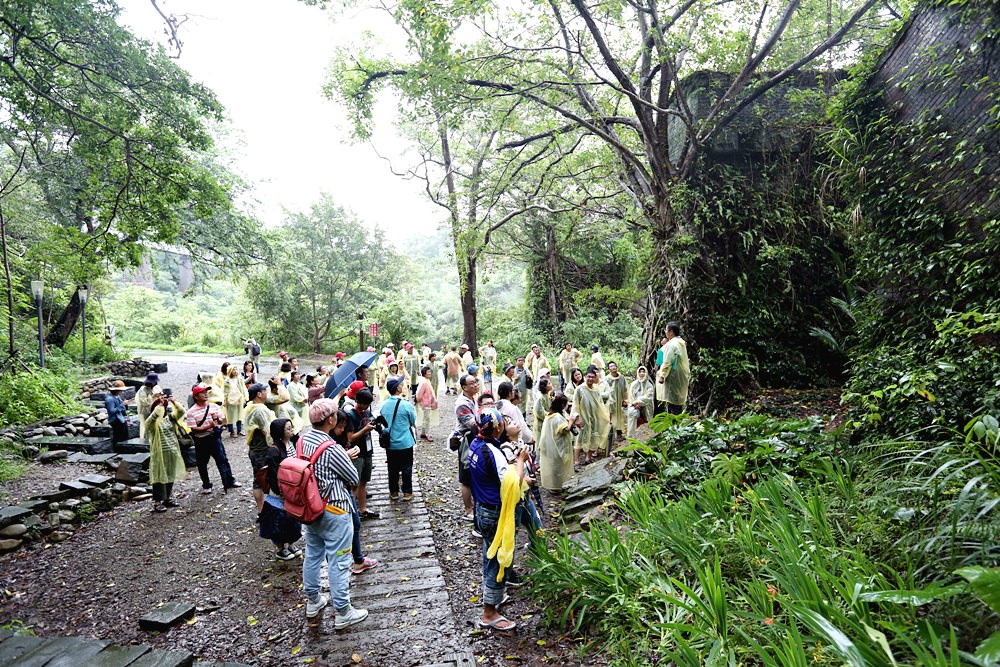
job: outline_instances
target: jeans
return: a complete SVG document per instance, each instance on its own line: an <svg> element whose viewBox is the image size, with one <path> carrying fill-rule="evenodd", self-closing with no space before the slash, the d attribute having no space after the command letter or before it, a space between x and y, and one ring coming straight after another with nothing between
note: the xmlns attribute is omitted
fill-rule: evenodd
<svg viewBox="0 0 1000 667"><path fill-rule="evenodd" d="M242 421L237 421L236 423L235 432L238 433L242 433ZM228 423L227 428L231 436L234 434L234 425Z"/></svg>
<svg viewBox="0 0 1000 667"><path fill-rule="evenodd" d="M501 510L488 509L477 502L475 506L476 525L482 536L483 543L482 550L483 593L482 599L484 604L496 606L502 602L504 596L506 576L510 572L510 568L505 569L504 581L498 582L497 577L500 567L496 557L488 558L487 553L496 533Z"/></svg>
<svg viewBox="0 0 1000 667"><path fill-rule="evenodd" d="M310 601L318 601L320 594L320 571L324 561L328 562L328 572L331 595L335 608L339 611L345 611L350 605L349 587L350 583L351 547L353 528L351 513L335 514L325 510L321 517L311 524L303 525L304 532L305 554L303 561L303 589L306 596Z"/></svg>
<svg viewBox="0 0 1000 667"><path fill-rule="evenodd" d="M390 494L398 494L400 490L400 483L399 478L402 477L402 493L407 494L412 493L413 447L409 447L405 449L390 449L386 451L389 481L389 486Z"/></svg>
<svg viewBox="0 0 1000 667"><path fill-rule="evenodd" d="M198 471L202 481L203 488L212 488L212 483L209 478L207 465L210 458L215 460L224 488L231 488L235 482L220 434L212 434L212 437L194 437Z"/></svg>
<svg viewBox="0 0 1000 667"><path fill-rule="evenodd" d="M155 502L162 502L171 498L172 493L173 483L152 483L153 497Z"/></svg>
<svg viewBox="0 0 1000 667"><path fill-rule="evenodd" d="M360 535L361 527L361 520L356 500L352 496L352 513L353 535L351 552L354 563L361 564L365 558L363 553Z"/></svg>

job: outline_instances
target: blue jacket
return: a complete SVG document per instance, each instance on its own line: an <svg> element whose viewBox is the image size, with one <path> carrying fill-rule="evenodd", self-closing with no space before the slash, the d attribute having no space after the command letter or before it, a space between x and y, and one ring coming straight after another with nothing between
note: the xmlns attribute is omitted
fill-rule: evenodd
<svg viewBox="0 0 1000 667"><path fill-rule="evenodd" d="M109 393L105 398L105 407L107 411L109 423L117 421L123 423L127 423L127 408L122 398Z"/></svg>
<svg viewBox="0 0 1000 667"><path fill-rule="evenodd" d="M389 424L390 442L389 449L396 450L411 448L415 445L415 439L412 430L416 423L416 415L414 407L408 402L397 396L391 396L383 402L380 408L380 413ZM398 403L398 411L395 409ZM392 416L395 410L395 418Z"/></svg>

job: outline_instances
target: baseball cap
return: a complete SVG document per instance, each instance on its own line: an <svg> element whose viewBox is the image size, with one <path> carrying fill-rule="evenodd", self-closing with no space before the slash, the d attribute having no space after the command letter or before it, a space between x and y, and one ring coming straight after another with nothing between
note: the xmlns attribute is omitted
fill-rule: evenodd
<svg viewBox="0 0 1000 667"><path fill-rule="evenodd" d="M208 391L208 386L201 384L192 387L192 395L195 396Z"/></svg>
<svg viewBox="0 0 1000 667"><path fill-rule="evenodd" d="M366 387L365 383L359 381L355 381L350 384L346 393L347 397L353 399L356 397L358 391Z"/></svg>
<svg viewBox="0 0 1000 667"><path fill-rule="evenodd" d="M467 368L467 372L470 374L474 374L478 372L479 368L480 367L475 364L469 364Z"/></svg>
<svg viewBox="0 0 1000 667"><path fill-rule="evenodd" d="M503 373L505 373L509 370L515 367L514 366L508 362L504 364L503 369Z"/></svg>
<svg viewBox="0 0 1000 667"><path fill-rule="evenodd" d="M339 351L335 353L335 357L338 358L342 358L346 356L344 352Z"/></svg>
<svg viewBox="0 0 1000 667"><path fill-rule="evenodd" d="M389 379L386 386L390 394L396 391L396 390L402 383L404 379L397 377Z"/></svg>
<svg viewBox="0 0 1000 667"><path fill-rule="evenodd" d="M251 401L255 395L259 393L263 392L267 389L265 385L261 383L254 383L248 387L248 394Z"/></svg>

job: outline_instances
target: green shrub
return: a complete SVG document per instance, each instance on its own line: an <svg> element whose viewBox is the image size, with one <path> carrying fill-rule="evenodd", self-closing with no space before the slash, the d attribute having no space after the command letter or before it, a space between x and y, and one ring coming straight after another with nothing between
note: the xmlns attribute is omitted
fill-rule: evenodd
<svg viewBox="0 0 1000 667"><path fill-rule="evenodd" d="M47 369L38 369L31 373L23 371L9 371L0 376L0 425L18 425L61 416L81 409L76 400L78 390L76 378L55 373ZM59 397L66 401L68 405L64 404Z"/></svg>

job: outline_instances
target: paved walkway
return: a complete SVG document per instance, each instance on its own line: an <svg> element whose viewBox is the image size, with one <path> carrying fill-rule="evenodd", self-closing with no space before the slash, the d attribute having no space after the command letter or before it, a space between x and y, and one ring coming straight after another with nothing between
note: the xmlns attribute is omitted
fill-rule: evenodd
<svg viewBox="0 0 1000 667"><path fill-rule="evenodd" d="M437 559L429 518L417 475L413 476L414 498L411 502L389 500L385 451L376 445L373 476L368 488L373 495L367 506L381 512L381 518L362 522L362 543L366 554L381 561L376 569L352 577L351 586L352 605L369 610L369 616L364 622L338 632L333 631L334 612L329 606L316 623L311 624L315 632L314 641L303 647L308 653L327 653L327 659L335 665L356 655L362 658L362 664L383 665L387 656L399 656L400 645L412 659L401 665L475 665L473 654L454 654L454 646L468 644L464 633L458 631L450 606L444 578Z"/></svg>

